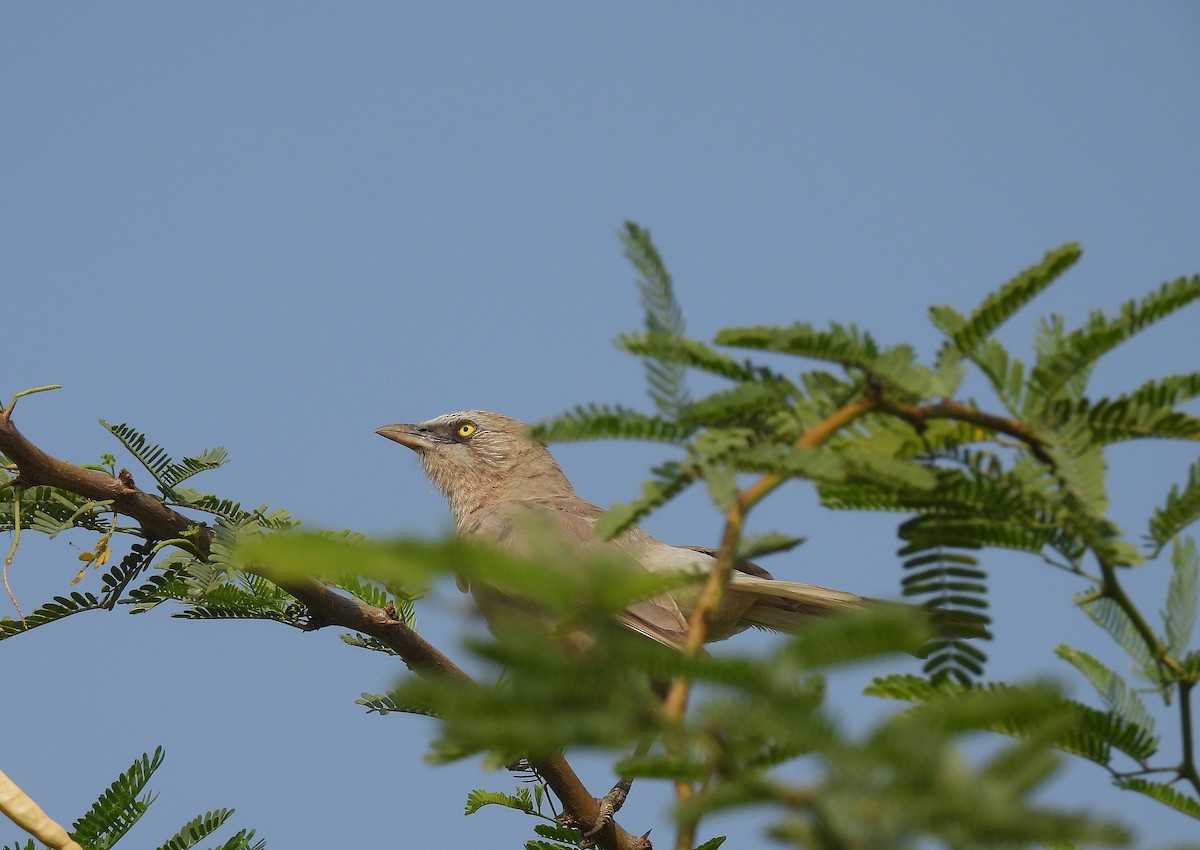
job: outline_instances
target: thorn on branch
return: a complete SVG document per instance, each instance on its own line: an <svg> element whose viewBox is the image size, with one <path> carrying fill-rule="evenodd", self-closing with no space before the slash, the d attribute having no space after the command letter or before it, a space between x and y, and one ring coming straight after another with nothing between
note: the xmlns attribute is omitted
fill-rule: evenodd
<svg viewBox="0 0 1200 850"><path fill-rule="evenodd" d="M10 483L14 490L29 489L42 485L42 481L30 473L28 469L23 469L14 463L17 475Z"/></svg>
<svg viewBox="0 0 1200 850"><path fill-rule="evenodd" d="M332 620L323 617L319 612L300 603L296 603L288 606L286 613L299 623L303 631L316 631L333 624Z"/></svg>

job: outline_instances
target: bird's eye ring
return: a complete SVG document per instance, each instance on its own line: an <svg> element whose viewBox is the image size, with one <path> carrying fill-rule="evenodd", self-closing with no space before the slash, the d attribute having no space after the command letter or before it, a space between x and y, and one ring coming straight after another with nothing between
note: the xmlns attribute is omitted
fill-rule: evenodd
<svg viewBox="0 0 1200 850"><path fill-rule="evenodd" d="M458 426L456 433L459 437L466 438L470 437L476 432L477 428L473 423L465 422Z"/></svg>

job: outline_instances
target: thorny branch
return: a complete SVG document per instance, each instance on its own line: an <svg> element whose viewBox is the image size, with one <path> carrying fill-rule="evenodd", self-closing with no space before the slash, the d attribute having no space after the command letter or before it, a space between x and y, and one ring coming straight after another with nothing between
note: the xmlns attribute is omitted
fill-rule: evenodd
<svg viewBox="0 0 1200 850"><path fill-rule="evenodd" d="M96 501L111 500L112 510L136 520L149 539L191 541L199 557L207 558L212 541L212 530L165 505L162 501L137 489L127 472L115 477L58 459L41 450L17 431L9 409L0 411L0 451L19 469L12 486L25 488L42 485L59 488ZM343 595L314 579L284 580L264 575L306 606L317 627L334 625L369 635L390 647L417 675L450 677L465 682L473 681L443 653L383 609ZM586 829L600 817L599 801L590 794L568 762L560 755L530 759L530 763L563 804L565 817ZM645 836L635 836L610 820L592 839L604 850L649 850L651 843Z"/></svg>

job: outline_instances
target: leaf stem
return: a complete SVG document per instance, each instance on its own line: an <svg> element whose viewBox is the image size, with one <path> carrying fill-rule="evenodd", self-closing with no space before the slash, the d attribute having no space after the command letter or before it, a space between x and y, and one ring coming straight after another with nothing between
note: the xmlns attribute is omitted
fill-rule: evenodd
<svg viewBox="0 0 1200 850"><path fill-rule="evenodd" d="M1124 590L1116 576L1116 570L1112 564L1097 554L1097 559L1101 568L1102 578L1100 594L1116 603L1128 617L1150 651L1155 662L1164 666L1176 677L1183 678L1188 675L1178 660L1173 657Z"/></svg>
<svg viewBox="0 0 1200 850"><path fill-rule="evenodd" d="M13 494L13 536L11 545L3 565L2 577L5 590L20 618L24 627L28 630L28 624L8 580L8 571L13 561L20 542L21 525L20 508L23 489L16 485L12 486Z"/></svg>
<svg viewBox="0 0 1200 850"><path fill-rule="evenodd" d="M1179 769L1180 776L1189 782L1196 791L1200 794L1200 778L1195 761L1191 701L1191 694L1195 681L1184 681L1179 683L1180 697L1179 703L1180 711L1182 762Z"/></svg>

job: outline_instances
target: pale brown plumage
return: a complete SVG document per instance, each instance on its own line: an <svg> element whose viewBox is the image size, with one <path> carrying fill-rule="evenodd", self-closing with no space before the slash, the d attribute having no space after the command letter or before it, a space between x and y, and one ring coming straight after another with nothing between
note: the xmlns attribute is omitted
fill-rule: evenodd
<svg viewBox="0 0 1200 850"><path fill-rule="evenodd" d="M446 495L459 533L520 550L521 517L528 511L546 517L569 545L583 547L600 545L615 546L648 570L708 570L715 562L709 549L668 546L634 525L609 543L598 543L592 532L601 509L579 497L546 446L527 437L527 425L501 414L471 410L440 416L417 425L398 424L381 427L376 432L415 451L429 479ZM854 594L803 584L775 580L765 569L749 563L740 565L712 622L708 640L722 640L751 626L790 632L809 616L858 607L864 601ZM619 618L627 627L672 647L681 645L695 598L694 591L676 592L631 604ZM487 589L471 588L483 611L488 613Z"/></svg>

